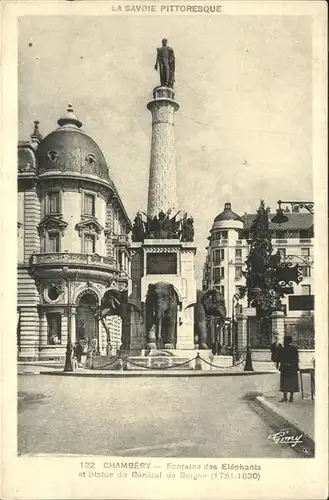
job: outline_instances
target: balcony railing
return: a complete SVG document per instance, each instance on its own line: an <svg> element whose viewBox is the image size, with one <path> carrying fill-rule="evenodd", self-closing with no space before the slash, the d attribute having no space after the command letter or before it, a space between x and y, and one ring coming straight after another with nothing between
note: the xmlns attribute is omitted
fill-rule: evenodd
<svg viewBox="0 0 329 500"><path fill-rule="evenodd" d="M69 265L67 264L84 265L94 265L108 267L117 268L117 264L116 260L112 257L106 257L95 254L63 253L39 253L31 255L31 265L42 265L44 266L58 264Z"/></svg>
<svg viewBox="0 0 329 500"><path fill-rule="evenodd" d="M227 246L228 242L228 239L223 239L219 240L216 240L212 242L212 248L218 247Z"/></svg>

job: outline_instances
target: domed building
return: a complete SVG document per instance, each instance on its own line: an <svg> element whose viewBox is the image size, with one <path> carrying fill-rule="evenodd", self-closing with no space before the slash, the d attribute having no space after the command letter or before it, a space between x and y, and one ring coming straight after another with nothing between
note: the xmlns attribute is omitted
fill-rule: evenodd
<svg viewBox="0 0 329 500"><path fill-rule="evenodd" d="M230 316L231 310L231 306L230 301L235 292L236 272L237 272L233 263L241 265L243 261L242 250L236 245L240 241L240 234L244 227L243 219L239 215L232 211L231 203L227 202L224 206L224 210L220 214L215 217L208 239L209 240L208 253L204 269L203 288L205 289L218 287L225 299L228 317ZM241 278L242 276L242 268L241 270Z"/></svg>
<svg viewBox="0 0 329 500"><path fill-rule="evenodd" d="M82 130L82 124L76 117L70 105L66 114L58 120L59 127L44 138L39 131L37 121L29 142L19 142L18 151L18 320L17 331L19 360L64 358L68 340L85 344L96 338L99 353L106 353L107 341L106 332L97 319L101 298L108 288L127 289L130 271L129 238L131 224L120 197L110 176L107 163L101 150L94 140ZM119 348L121 341L121 321L119 317L110 317L107 322L111 335L112 347Z"/></svg>

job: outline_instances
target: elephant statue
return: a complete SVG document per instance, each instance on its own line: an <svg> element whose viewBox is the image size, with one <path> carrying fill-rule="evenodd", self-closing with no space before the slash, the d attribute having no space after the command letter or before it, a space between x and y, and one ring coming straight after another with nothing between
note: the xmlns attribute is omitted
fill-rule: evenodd
<svg viewBox="0 0 329 500"><path fill-rule="evenodd" d="M203 293L201 300L202 303L208 316L218 317L224 319L226 318L226 312L225 301L223 296L218 289L209 289Z"/></svg>
<svg viewBox="0 0 329 500"><path fill-rule="evenodd" d="M218 325L224 324L224 321L226 317L226 310L224 298L219 291L215 289L205 291L197 290L197 301L194 305L194 331L195 343L199 345L199 349L208 349L209 344L213 344L217 342L213 331L214 319Z"/></svg>
<svg viewBox="0 0 329 500"><path fill-rule="evenodd" d="M204 306L202 302L203 293L201 290L197 290L197 301L194 305L194 332L195 344L199 344L199 349L208 349L207 341L208 337L207 322L207 317L206 312Z"/></svg>
<svg viewBox="0 0 329 500"><path fill-rule="evenodd" d="M108 346L111 347L111 338L110 331L106 323L105 318L108 316L119 316L122 320L122 328L121 349L129 349L130 347L132 322L136 325L142 325L143 321L142 316L141 306L132 295L128 297L127 291L121 291L113 289L109 289L104 294L102 298L101 303L99 318L103 325L107 335Z"/></svg>
<svg viewBox="0 0 329 500"><path fill-rule="evenodd" d="M146 298L146 327L148 342L148 348L169 349L174 349L176 342L177 315L178 305L178 298L173 285L165 282L158 282L149 285Z"/></svg>

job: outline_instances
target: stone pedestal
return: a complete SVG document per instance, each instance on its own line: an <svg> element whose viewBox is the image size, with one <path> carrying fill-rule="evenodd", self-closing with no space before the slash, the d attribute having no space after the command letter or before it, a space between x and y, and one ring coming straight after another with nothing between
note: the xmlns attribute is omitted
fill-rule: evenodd
<svg viewBox="0 0 329 500"><path fill-rule="evenodd" d="M132 282L137 284L134 288L142 307L145 312L145 303L149 285L159 282L165 282L173 285L175 291L178 299L177 322L176 349L194 349L194 311L193 307L187 307L193 305L196 301L196 284L194 267L194 261L196 250L195 243L181 242L177 239L173 240L165 239L147 239L142 243L132 243L132 249L134 253L132 272ZM155 254L161 256L165 259L167 254L175 254L177 261L177 267L175 274L154 274L149 273L148 262L148 257ZM131 348L140 349L147 347L147 340L146 335L142 336L138 334L131 328Z"/></svg>
<svg viewBox="0 0 329 500"><path fill-rule="evenodd" d="M278 342L282 344L283 346L284 332L284 313L281 311L275 311L271 314L272 328L272 332L277 332L278 338Z"/></svg>

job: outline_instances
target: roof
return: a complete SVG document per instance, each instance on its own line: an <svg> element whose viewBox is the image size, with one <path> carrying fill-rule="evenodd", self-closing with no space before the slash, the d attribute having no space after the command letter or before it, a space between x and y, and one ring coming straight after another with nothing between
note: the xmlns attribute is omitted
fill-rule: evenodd
<svg viewBox="0 0 329 500"><path fill-rule="evenodd" d="M305 230L310 229L313 225L313 220L314 216L310 213L298 212L300 213L292 212L285 212L285 214L288 218L288 220L282 224L272 223L271 220L276 214L269 214L270 224L270 229L282 230L295 229ZM246 214L243 218L244 222L244 229L249 229L253 220L256 216L256 214Z"/></svg>
<svg viewBox="0 0 329 500"><path fill-rule="evenodd" d="M214 224L216 222L232 220L242 221L241 217L239 215L232 211L231 207L231 203L227 202L226 204L225 202L223 213L222 211L219 215L218 214L214 220Z"/></svg>
<svg viewBox="0 0 329 500"><path fill-rule="evenodd" d="M58 120L59 128L48 135L41 141L37 149L38 168L39 174L49 170L54 171L58 170L62 172L73 172L84 173L94 175L110 183L110 181L107 164L103 154L96 142L81 129L82 123L75 117L72 107L68 106L67 115Z"/></svg>

